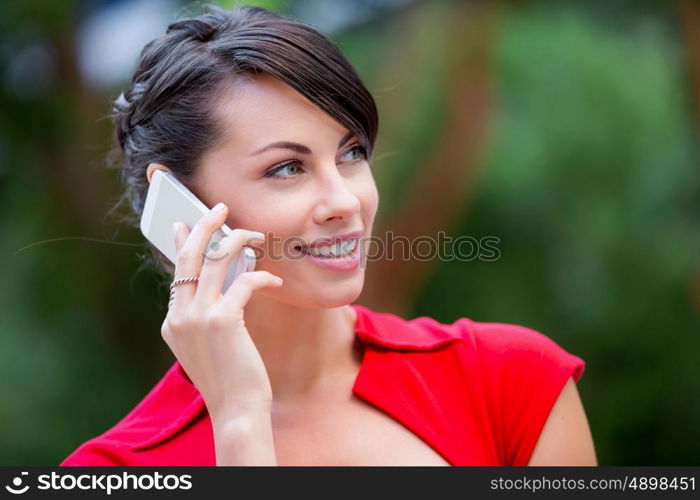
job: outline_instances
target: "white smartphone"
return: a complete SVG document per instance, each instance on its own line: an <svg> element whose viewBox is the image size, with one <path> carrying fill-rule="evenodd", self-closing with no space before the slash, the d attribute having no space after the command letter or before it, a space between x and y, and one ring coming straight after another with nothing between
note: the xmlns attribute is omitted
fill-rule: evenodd
<svg viewBox="0 0 700 500"><path fill-rule="evenodd" d="M152 175L140 224L140 228L145 237L174 264L176 263L176 251L174 238L172 232L172 224L179 221L185 223L191 229L202 216L209 213L210 209L169 172L158 169ZM244 246L241 251L230 263L222 289L223 294L241 273L255 270L255 253L252 248ZM218 251L218 243L222 238L231 234L232 230L225 224L214 233L205 250L205 258L218 259L226 257Z"/></svg>

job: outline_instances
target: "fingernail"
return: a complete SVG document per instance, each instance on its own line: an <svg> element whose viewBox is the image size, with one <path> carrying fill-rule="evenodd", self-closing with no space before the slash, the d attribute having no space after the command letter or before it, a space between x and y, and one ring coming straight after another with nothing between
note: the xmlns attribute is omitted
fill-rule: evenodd
<svg viewBox="0 0 700 500"><path fill-rule="evenodd" d="M275 278L277 282L281 284L283 283L283 279L279 277L277 277Z"/></svg>
<svg viewBox="0 0 700 500"><path fill-rule="evenodd" d="M253 238L265 239L265 235L264 234L260 232L252 231Z"/></svg>
<svg viewBox="0 0 700 500"><path fill-rule="evenodd" d="M225 206L225 204L221 202L220 202L214 206L212 210L213 211L219 212L224 210Z"/></svg>
<svg viewBox="0 0 700 500"><path fill-rule="evenodd" d="M174 222L176 223L173 223L172 228L173 236L176 236L178 233L180 228L180 224L178 222Z"/></svg>

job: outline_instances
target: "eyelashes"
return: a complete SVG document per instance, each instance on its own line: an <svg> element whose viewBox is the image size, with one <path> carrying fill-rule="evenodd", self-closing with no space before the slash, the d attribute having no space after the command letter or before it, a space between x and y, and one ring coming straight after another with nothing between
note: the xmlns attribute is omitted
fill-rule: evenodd
<svg viewBox="0 0 700 500"><path fill-rule="evenodd" d="M284 163L273 168L264 174L264 177L275 178L283 180L291 179L295 175L289 176L281 176L276 174L286 168L294 166L302 167L304 164L300 158L293 156L292 160ZM353 151L357 151L361 156L349 161L353 162L362 159L367 159L367 155L366 148L358 144L346 151L344 155Z"/></svg>
<svg viewBox="0 0 700 500"><path fill-rule="evenodd" d="M282 177L276 175L278 172L288 167L295 166L299 166L303 165L303 161L295 156L292 161L286 162L276 167L265 173L264 177L279 177L286 180L289 177L280 176Z"/></svg>

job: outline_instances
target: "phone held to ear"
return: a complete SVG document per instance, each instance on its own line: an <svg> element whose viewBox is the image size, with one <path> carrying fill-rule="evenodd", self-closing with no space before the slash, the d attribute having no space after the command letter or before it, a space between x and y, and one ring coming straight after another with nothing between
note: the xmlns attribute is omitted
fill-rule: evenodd
<svg viewBox="0 0 700 500"><path fill-rule="evenodd" d="M140 223L140 228L145 237L174 264L176 263L176 251L172 228L173 223L180 222L187 224L189 230L204 215L211 210L169 172L158 169L153 172ZM223 294L241 273L249 271L254 271L256 259L253 249L244 246L241 252L231 260L222 289ZM205 251L207 258L218 259L225 257L212 250L218 248L218 243L222 238L231 234L232 230L225 224L215 232L209 242Z"/></svg>

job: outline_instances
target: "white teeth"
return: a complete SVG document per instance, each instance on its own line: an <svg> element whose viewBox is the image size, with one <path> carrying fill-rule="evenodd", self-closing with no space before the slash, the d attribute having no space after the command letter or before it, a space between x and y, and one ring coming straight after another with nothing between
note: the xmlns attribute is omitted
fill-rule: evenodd
<svg viewBox="0 0 700 500"><path fill-rule="evenodd" d="M347 253L352 251L355 248L357 241L356 237L347 241L344 246L343 252Z"/></svg>
<svg viewBox="0 0 700 500"><path fill-rule="evenodd" d="M316 256L329 257L331 256L336 257L348 254L354 250L357 242L357 238L353 238L343 243L336 243L332 245L326 245L318 247L314 249L309 249L309 253Z"/></svg>

